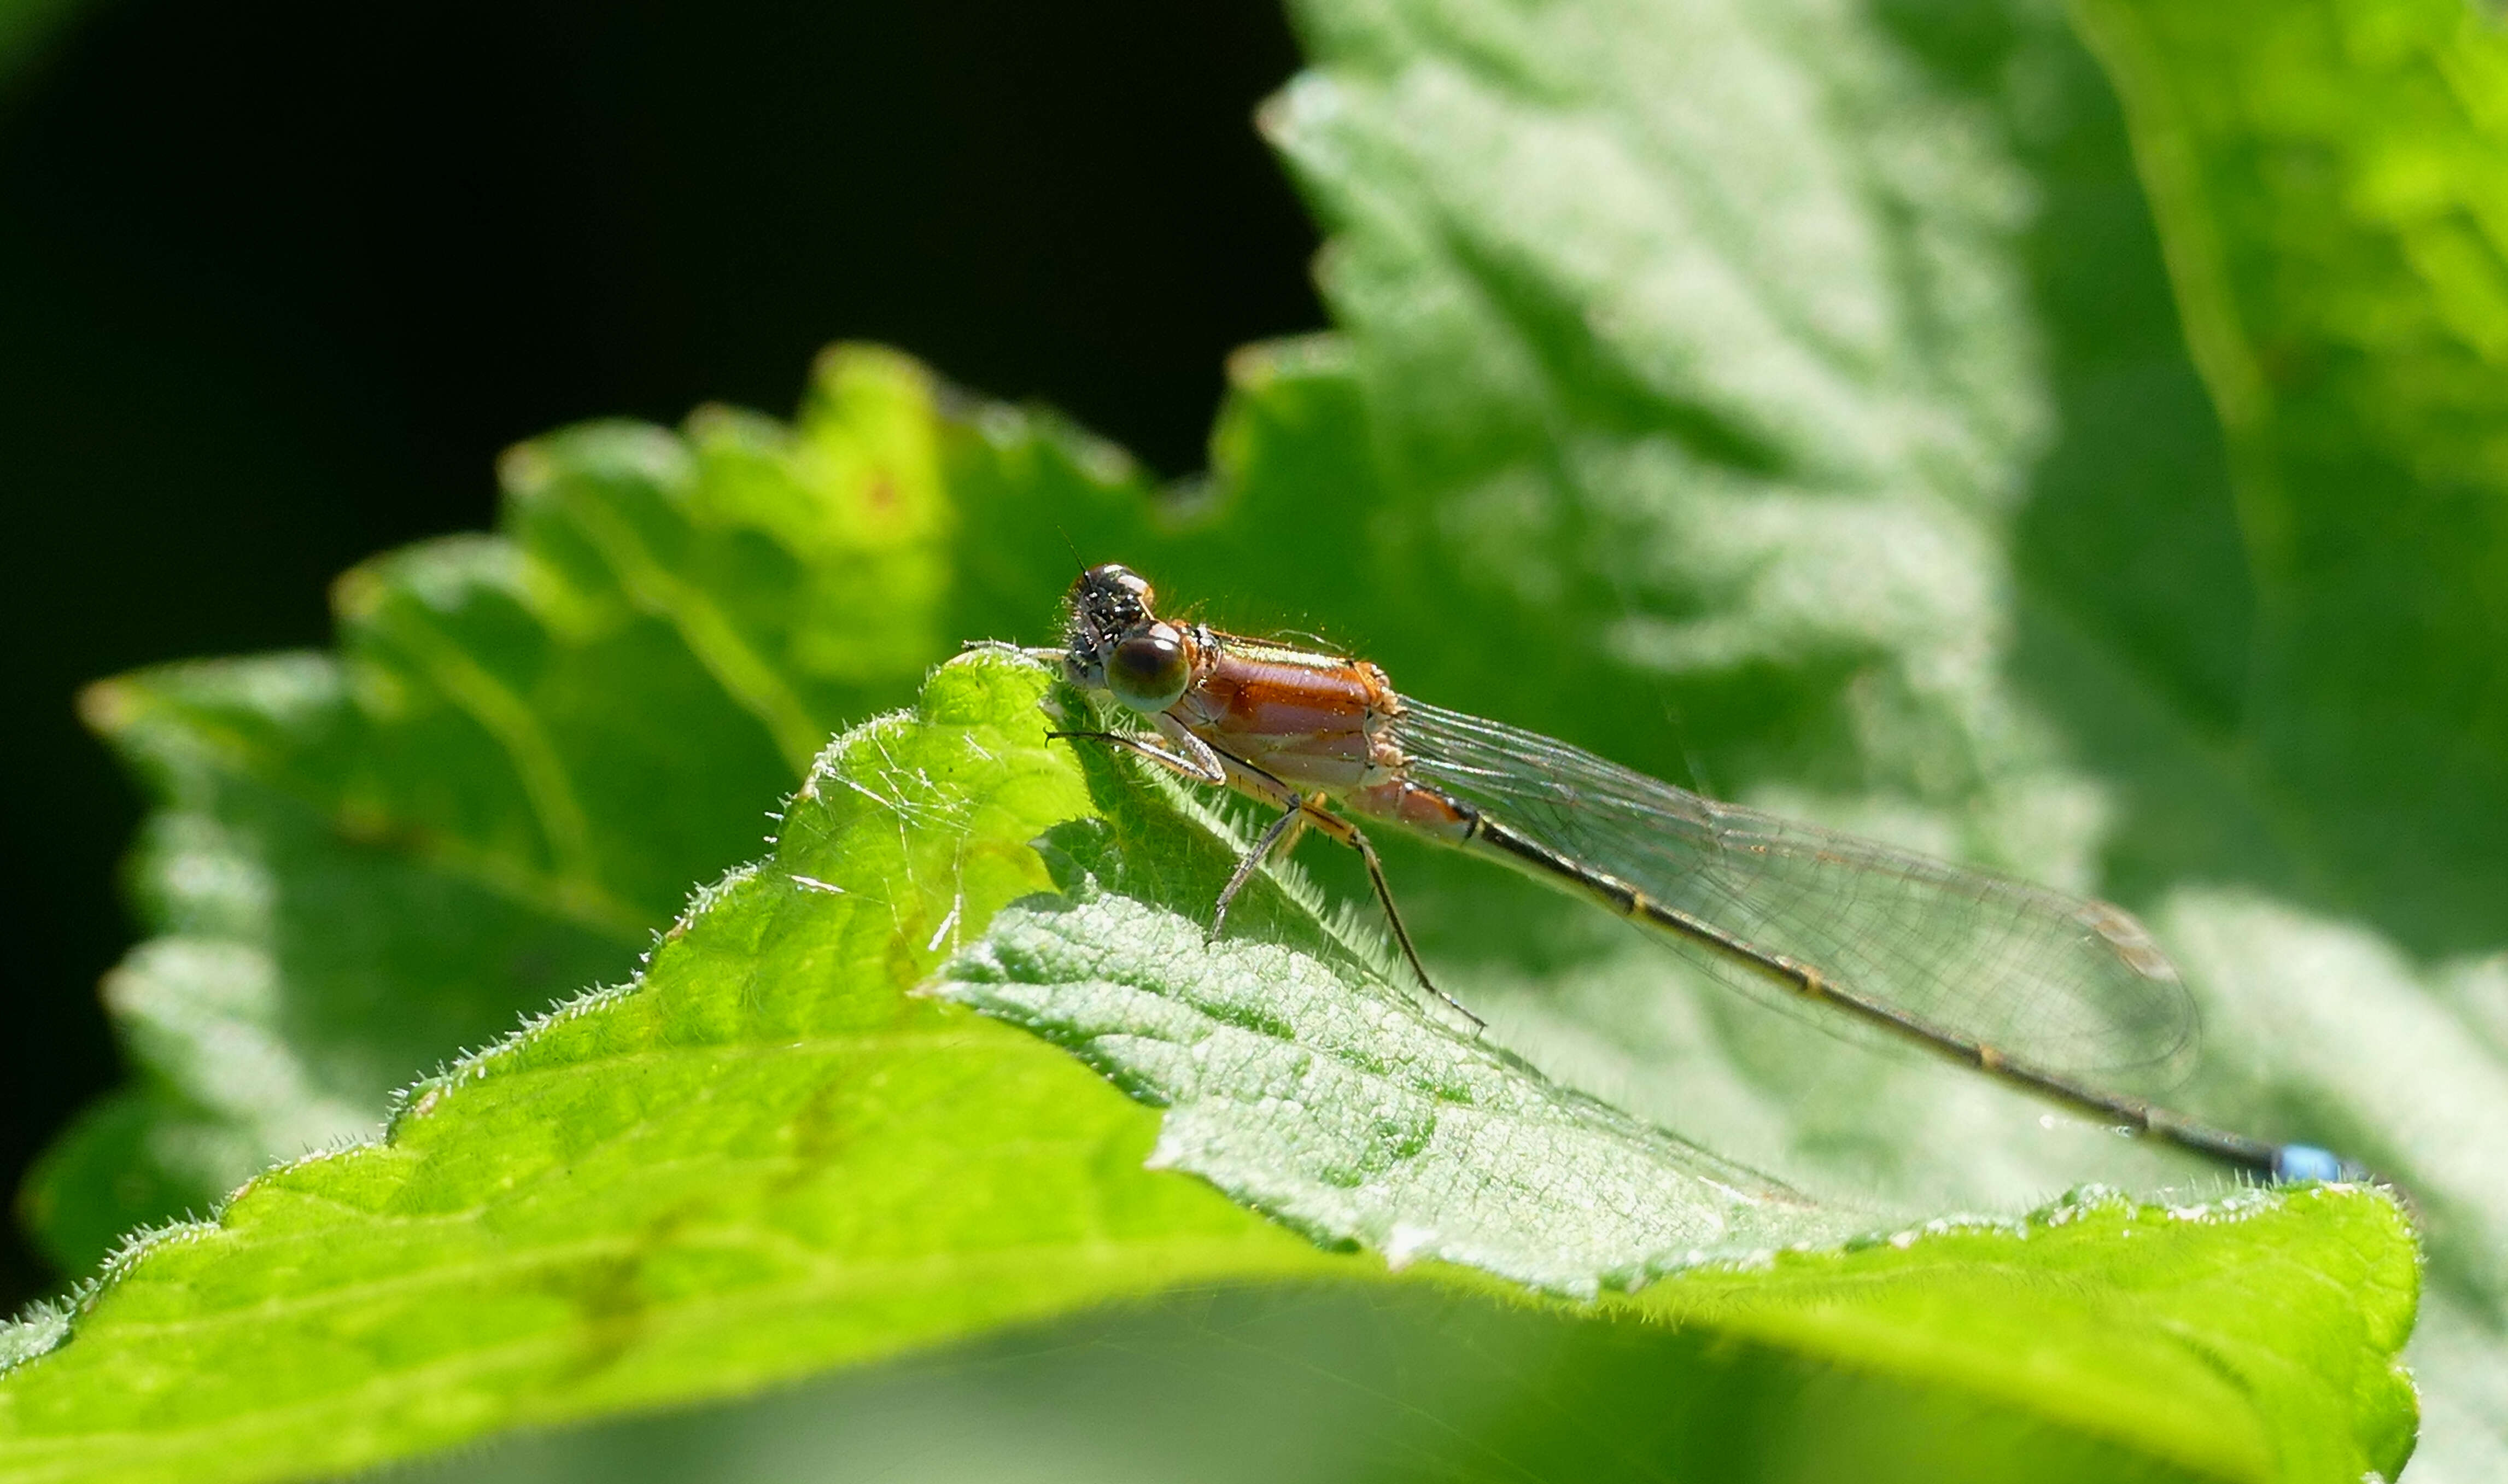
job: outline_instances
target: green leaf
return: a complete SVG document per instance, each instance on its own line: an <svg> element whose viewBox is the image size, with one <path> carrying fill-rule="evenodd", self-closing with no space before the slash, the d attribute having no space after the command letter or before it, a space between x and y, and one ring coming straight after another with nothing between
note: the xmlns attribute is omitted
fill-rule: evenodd
<svg viewBox="0 0 2508 1484"><path fill-rule="evenodd" d="M1045 860L1024 842L1090 808L1081 770L1045 737L1043 669L1015 656L977 652L940 669L912 717L871 722L833 744L790 805L774 857L703 892L632 986L589 995L420 1087L384 1142L311 1158L255 1179L211 1226L173 1227L125 1255L61 1346L0 1383L0 1472L22 1479L254 1479L339 1470L510 1426L741 1391L809 1370L1183 1282L1315 1277L1435 1284L1471 1303L1494 1285L1437 1261L1397 1270L1365 1255L1336 1256L1161 1162L1259 1181L1289 1222L1341 1244L1382 1237L1391 1258L1470 1258L1568 1288L1641 1291L1549 1314L1577 1321L1558 1343L1641 1351L1666 1319L1874 1375L1955 1390L2042 1420L2029 1454L2113 1461L2108 1448L2217 1477L2349 1477L2391 1457L2411 1387L2378 1358L2400 1340L2415 1276L2400 1210L2375 1192L2332 1188L2173 1209L2097 1196L2016 1222L1950 1222L1838 1250L1769 1250L1769 1243L1836 1224L1803 1204L1725 1186L1734 1171L1565 1093L1387 990L1287 892L1264 888L1241 943L1205 956L1173 901L1110 897L1091 866L1198 900L1232 845L1112 774L1114 824L1056 834L1070 892L1044 901ZM1169 1105L1164 1119L1045 1041L916 992L958 940L1013 901L1031 901L956 964L954 990L1087 1038L1091 1057ZM1301 1076L1320 1115L1302 1132L1279 1118ZM1562 1187L1603 1183L1608 1210L1580 1209ZM1149 849L1107 848L1157 821ZM1377 1079L1364 1101L1334 1074Z"/></svg>
<svg viewBox="0 0 2508 1484"><path fill-rule="evenodd" d="M2081 15L2123 102L2194 359L2221 416L2239 559L2255 595L2223 722L2191 727L2104 684L2081 710L2106 713L2107 750L2146 798L2133 831L2160 876L2260 881L2281 900L2217 890L2180 890L2157 924L2223 993L2213 1020L2250 1045L2267 1104L2307 1105L2329 1133L2403 1177L2425 1215L2434 1283L2413 1350L2429 1415L2416 1468L2435 1478L2490 1478L2507 1469L2508 1202L2484 1152L2508 1139L2508 1035L2501 1034L2500 898L2508 876L2508 737L2496 663L2508 627L2508 466L2500 456L2508 272L2501 267L2508 44L2491 19L2458 6L2388 0L2188 8L2099 1Z"/></svg>
<svg viewBox="0 0 2508 1484"><path fill-rule="evenodd" d="M771 801L792 789L830 731L906 696L926 666L979 618L948 545L963 508L942 492L943 431L927 373L900 356L854 347L830 354L794 427L721 408L699 411L682 434L623 423L588 425L516 449L503 463L506 537L449 538L368 563L339 583L340 652L173 666L95 686L85 712L165 799L136 863L143 911L163 932L110 976L104 995L147 1079L89 1116L35 1174L22 1201L31 1226L69 1272L88 1271L128 1229L200 1211L271 1162L373 1132L393 1089L584 985L622 978L696 883L756 853ZM1085 509L1126 471L1074 469L1073 440L1002 413L980 464L1019 459L1032 490ZM1052 576L1030 584L1043 611Z"/></svg>
<svg viewBox="0 0 2508 1484"><path fill-rule="evenodd" d="M2496 431L2507 415L2508 240L2508 39L2481 13L2429 0L2337 0L2302 7L2239 4L2195 10L2101 0L2083 13L2127 106L2194 351L2229 435L2243 553L2259 593L2244 727L2256 775L2327 905L2366 915L2422 953L2496 948L2496 908L2508 882L2508 714L2498 704L2494 657L2508 637L2508 455Z"/></svg>
<svg viewBox="0 0 2508 1484"><path fill-rule="evenodd" d="M746 1484L812 1477L874 1477L904 1484L975 1478L1189 1478L1230 1484L1315 1475L1426 1481L1505 1472L1531 1477L1821 1480L1903 1478L1942 1481L2185 1479L2192 1476L2113 1445L2048 1432L2044 1421L1960 1393L1836 1367L1713 1329L1570 1318L1543 1309L1457 1302L1424 1284L1297 1284L1202 1294L1148 1309L1126 1308L840 1377L736 1407L629 1420L585 1433L518 1438L489 1454L395 1471L393 1478L488 1484L693 1478Z"/></svg>
<svg viewBox="0 0 2508 1484"><path fill-rule="evenodd" d="M753 852L761 806L793 784L816 734L892 701L961 638L1044 638L1073 544L1136 565L1218 622L1314 626L1384 662L1406 691L1555 732L1654 772L2085 890L2102 883L2152 913L2211 1012L2204 1063L2171 1097L2214 1118L2335 1143L2444 1193L2439 1226L2483 1205L2498 1059L2465 1029L2489 981L2295 909L2329 901L2238 770L2256 608L2217 431L2182 344L2112 97L2052 9L1560 6L1531 12L1420 0L1307 14L1317 63L1269 117L1335 233L1324 272L1343 333L1240 353L1207 482L1157 510L1123 456L1044 415L936 401L921 372L867 352L831 360L796 428L709 412L679 435L618 426L561 435L514 462L505 538L410 558L347 590L346 663L160 676L98 701L177 801L147 874L183 958L142 949L121 1011L153 1079L55 1162L34 1198L69 1253L382 1114L385 1090L568 988L616 979L683 888ZM1438 1292L1390 1323L1385 1370L1409 1374L1456 1334L1508 1336L1427 1435L1486 1440L1509 1461L1593 1460L1627 1430L1552 1397L1736 1395L1799 1434L1825 1422L1824 1387L1855 1391L1868 1470L2123 1473L2086 1440L2229 1474L2391 1475L2411 1448L2411 1401L2388 1366L2411 1311L2405 1237L2383 1206L2263 1202L2237 1223L2176 1222L2150 1207L1917 1243L1923 1275L1877 1284L1897 1247L1800 1260L1847 1265L1841 1289L1743 1321L1777 1278L1692 1272L1603 1305L1702 1305L1711 1344L1585 1312L1483 1311ZM2148 1189L2191 1169L1942 1068L1889 1060L1694 984L1612 921L1472 863L1387 841L1401 897L1438 970L1546 1080L1509 1106L1587 1138L1586 1096L1804 1186L1813 1211L2019 1209L2086 1177ZM1570 1287L1643 1272L1715 1203L1611 1233L1495 1227L1477 1187L1366 1182L1419 1120L1316 1130L1213 1122L1245 1102L1225 1081L1160 1082L1093 1029L1073 930L1121 900L1198 918L1211 892L1153 889L1192 824L1123 835L1126 795L1095 790L1121 858L1004 922L1049 945L989 981L1127 1083L1195 1115L1176 1161L1332 1240L1389 1243L1405 1221ZM1305 1007L1376 1002L1363 932L1317 936L1277 907ZM1226 946L1199 972L1134 975L1125 1012L1195 1028L1254 949ZM627 1403L604 1366L438 1430L390 1412L396 1442ZM2436 1253L2453 1363L2484 1353L2480 1222ZM1678 1455L1721 1477L1735 1460L1666 1432L1604 1461L1621 1471ZM1105 956L1194 933L1136 911ZM118 1283L31 1379L81 1356ZM1110 1170L1131 1178L1155 1143L1139 1122ZM776 1376L838 1358L795 1341ZM1357 901L1346 860L1307 863ZM770 1374L724 1361L725 1390Z"/></svg>
<svg viewBox="0 0 2508 1484"><path fill-rule="evenodd" d="M1241 842L1182 808L1144 808L1103 768L1095 791L1112 818L1074 821L1041 841L1063 897L1009 906L975 948L945 967L935 992L1032 1030L1072 1051L1135 1098L1167 1110L1149 1168L1186 1170L1327 1246L1367 1245L1399 1267L1423 1258L1462 1264L1547 1290L1586 1299L1715 1260L1756 1260L1776 1246L1837 1241L1875 1217L1822 1206L1555 1085L1471 1032L1424 1014L1417 996L1392 990L1364 945L1326 935L1319 955L1244 938L1316 939L1318 914L1285 924L1260 909L1235 924L1237 940L1212 945L1194 914L1229 879Z"/></svg>
<svg viewBox="0 0 2508 1484"><path fill-rule="evenodd" d="M210 1227L175 1227L125 1259L66 1348L11 1378L4 1470L24 1477L251 1477L350 1466L510 1423L738 1389L803 1368L1199 1274L1300 1271L1314 1252L1187 1181L1137 1178L1150 1118L1040 1041L905 997L965 922L1045 883L1026 837L1084 805L1074 773L1046 756L1029 675L995 663L954 666L925 697L923 725L876 723L844 740L795 800L773 867L727 877L665 940L637 988L591 995L419 1089L386 1143L313 1158L260 1178ZM184 1382L153 1396L139 1370Z"/></svg>

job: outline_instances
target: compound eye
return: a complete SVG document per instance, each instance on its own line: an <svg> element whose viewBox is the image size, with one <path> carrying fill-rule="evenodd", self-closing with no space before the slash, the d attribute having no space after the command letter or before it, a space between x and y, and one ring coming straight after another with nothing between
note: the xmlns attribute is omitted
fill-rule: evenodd
<svg viewBox="0 0 2508 1484"><path fill-rule="evenodd" d="M1190 667L1183 645L1170 629L1161 626L1125 638L1115 645L1105 663L1106 685L1117 700L1127 707L1147 715L1165 711L1181 697L1190 684Z"/></svg>
<svg viewBox="0 0 2508 1484"><path fill-rule="evenodd" d="M1082 583L1109 590L1125 592L1146 604L1152 595L1152 590L1148 582L1122 565L1109 563L1090 569L1084 575Z"/></svg>

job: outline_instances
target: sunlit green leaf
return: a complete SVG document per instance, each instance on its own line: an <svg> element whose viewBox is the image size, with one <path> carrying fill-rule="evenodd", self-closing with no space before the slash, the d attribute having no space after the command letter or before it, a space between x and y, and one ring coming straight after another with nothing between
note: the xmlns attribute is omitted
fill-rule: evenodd
<svg viewBox="0 0 2508 1484"><path fill-rule="evenodd" d="M2410 1386L2378 1358L2400 1341L2416 1275L2397 1207L2375 1192L2334 1189L2173 1210L2097 1197L2015 1222L1954 1221L1840 1250L1786 1250L1844 1222L1565 1091L1386 988L1294 899L1266 888L1242 942L1206 953L1172 901L1108 895L1094 868L1195 898L1227 861L1227 843L1156 801L1118 798L1112 833L1065 824L1090 808L1081 771L1046 739L1041 667L983 652L942 668L911 717L872 722L833 745L789 806L774 856L702 893L632 985L589 995L419 1088L385 1142L308 1159L255 1179L211 1226L173 1227L125 1255L59 1346L0 1383L0 1472L30 1480L288 1478L379 1461L498 1428L708 1395L1182 1282L1312 1277L1435 1282L1477 1304L1496 1289L1443 1258L1571 1292L1615 1294L1560 1343L1627 1346L1626 1323L1668 1318L1877 1376L1948 1388L2043 1420L2037 1452L2088 1460L2110 1446L2222 1477L2348 1477L2391 1455ZM918 992L966 934L1025 900L950 968L952 991L1049 1030L1039 1038ZM1052 830L1067 894L1055 899L1034 837ZM1050 1043L1073 1040L1119 1087Z"/></svg>
<svg viewBox="0 0 2508 1484"><path fill-rule="evenodd" d="M681 433L627 423L585 426L520 447L504 460L507 536L434 541L365 565L339 583L340 652L170 666L94 687L87 714L165 798L136 868L145 910L162 932L108 978L105 996L148 1078L91 1114L35 1174L24 1207L65 1269L84 1272L132 1226L199 1212L269 1162L373 1132L396 1087L588 984L622 978L693 887L759 851L773 800L793 788L827 734L908 694L915 680L1004 594L961 575L950 545L967 508L943 491L941 465L954 439L973 504L1014 460L1017 494L1103 503L1127 471L1072 468L1074 441L1033 419L995 416L990 440L939 418L928 374L901 357L858 348L830 354L794 427L725 409L701 410ZM1033 605L1043 612L1060 570L1050 567Z"/></svg>

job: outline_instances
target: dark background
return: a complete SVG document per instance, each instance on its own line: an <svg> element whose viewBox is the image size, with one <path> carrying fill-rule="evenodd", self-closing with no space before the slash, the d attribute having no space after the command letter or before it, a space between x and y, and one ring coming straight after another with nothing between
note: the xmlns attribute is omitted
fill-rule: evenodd
<svg viewBox="0 0 2508 1484"><path fill-rule="evenodd" d="M1315 238L1249 118L1298 61L1284 19L1270 0L880 5L767 0L622 4L485 0L386 10L266 0L210 8L155 0L100 0L0 86L0 612L7 649L0 1014L0 1186L13 1194L27 1161L121 1069L93 987L133 935L114 875L139 816L137 796L70 710L83 682L153 660L327 643L326 583L366 554L493 519L492 458L507 443L576 418L624 413L672 422L707 398L789 412L816 348L840 337L890 341L985 392L1053 401L1170 474L1197 468L1230 348L1322 322L1305 269ZM0 1314L54 1282L9 1221L0 1245Z"/></svg>

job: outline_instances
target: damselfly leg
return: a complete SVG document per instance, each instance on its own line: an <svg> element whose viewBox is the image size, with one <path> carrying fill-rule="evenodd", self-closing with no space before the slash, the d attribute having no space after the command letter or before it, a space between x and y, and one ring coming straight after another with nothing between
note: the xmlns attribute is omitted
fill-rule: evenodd
<svg viewBox="0 0 2508 1484"><path fill-rule="evenodd" d="M1231 904L1266 861L1290 849L1309 827L1357 853L1403 956L1423 988L1467 1020L1477 1030L1486 1028L1486 1022L1438 985L1425 967L1394 899L1380 855L1362 831L1327 807L1321 795L1309 798L1273 775L1186 734L1200 757L1190 756L1181 746L1162 746L1168 738L1097 730L1052 730L1048 738L1100 742L1127 751L1191 781L1207 785L1224 785L1280 807L1281 812L1240 858L1214 906L1208 936L1214 941L1221 936Z"/></svg>

